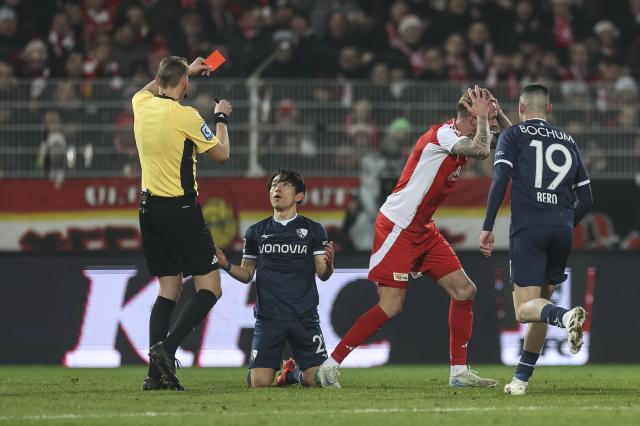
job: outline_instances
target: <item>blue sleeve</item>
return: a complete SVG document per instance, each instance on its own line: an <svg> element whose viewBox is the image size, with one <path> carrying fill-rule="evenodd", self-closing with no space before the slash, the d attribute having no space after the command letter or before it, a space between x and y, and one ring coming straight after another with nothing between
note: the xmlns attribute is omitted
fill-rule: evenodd
<svg viewBox="0 0 640 426"><path fill-rule="evenodd" d="M577 166L576 174L572 188L575 192L577 199L574 209L575 208L574 225L578 224L586 214L593 203L593 199L590 184L590 180L585 166L582 160L577 144L575 147L576 152Z"/></svg>
<svg viewBox="0 0 640 426"><path fill-rule="evenodd" d="M575 189L580 187L586 185L590 184L590 180L585 166L582 160L579 150L578 150L577 145L575 148L576 150L577 168L574 182L572 188Z"/></svg>
<svg viewBox="0 0 640 426"><path fill-rule="evenodd" d="M313 255L325 255L325 248L328 243L328 237L326 231L322 225L316 222L312 222L313 228L312 251Z"/></svg>
<svg viewBox="0 0 640 426"><path fill-rule="evenodd" d="M492 231L494 226L495 219L504 197L511 173L511 169L506 162L495 162L493 178L489 194L487 204L487 209L483 227L483 231Z"/></svg>
<svg viewBox="0 0 640 426"><path fill-rule="evenodd" d="M497 142L495 155L494 162L494 166L497 164L502 163L506 164L513 168L516 160L516 142L514 136L514 132L513 127L501 132Z"/></svg>
<svg viewBox="0 0 640 426"><path fill-rule="evenodd" d="M574 226L578 224L586 214L589 209L593 203L592 193L590 184L586 184L576 188L575 192L577 199L575 206Z"/></svg>
<svg viewBox="0 0 640 426"><path fill-rule="evenodd" d="M255 236L255 226L250 226L247 230L245 234L244 243L243 254L243 258L253 259L257 259L258 253L259 253L257 244Z"/></svg>

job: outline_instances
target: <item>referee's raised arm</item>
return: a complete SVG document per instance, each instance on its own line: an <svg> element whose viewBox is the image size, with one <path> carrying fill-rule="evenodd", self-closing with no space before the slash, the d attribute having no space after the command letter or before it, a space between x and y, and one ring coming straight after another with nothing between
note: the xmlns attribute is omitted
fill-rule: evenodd
<svg viewBox="0 0 640 426"><path fill-rule="evenodd" d="M214 110L216 129L216 137L219 143L207 151L206 150L207 155L217 162L222 163L226 162L229 158L230 154L230 149L228 132L227 130L228 118L232 110L231 104L227 100L223 99L216 103Z"/></svg>

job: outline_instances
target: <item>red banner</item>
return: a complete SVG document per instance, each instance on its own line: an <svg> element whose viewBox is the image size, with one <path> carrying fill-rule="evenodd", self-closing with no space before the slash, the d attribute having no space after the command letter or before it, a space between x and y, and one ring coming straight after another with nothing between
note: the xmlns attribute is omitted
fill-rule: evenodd
<svg viewBox="0 0 640 426"><path fill-rule="evenodd" d="M47 179L5 179L0 186L0 250L17 251L74 251L93 250L112 251L140 249L140 242L137 215L140 181L123 178L106 178L102 179L69 179L58 189ZM253 223L271 214L266 178L199 178L199 201L217 243L222 247L236 249L246 228ZM359 180L352 178L307 178L307 195L301 209L302 213L328 227L340 227L346 211L359 184Z"/></svg>

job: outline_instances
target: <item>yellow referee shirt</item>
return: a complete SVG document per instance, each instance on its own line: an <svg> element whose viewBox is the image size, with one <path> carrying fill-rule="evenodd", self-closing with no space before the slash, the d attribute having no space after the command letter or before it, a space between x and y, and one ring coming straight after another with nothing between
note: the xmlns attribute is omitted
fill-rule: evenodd
<svg viewBox="0 0 640 426"><path fill-rule="evenodd" d="M142 189L150 191L153 196L174 197L186 195L197 195L196 170L196 154L205 152L215 146L218 141L211 130L196 109L182 105L174 99L160 95L156 96L148 91L140 91L134 95L132 101L134 116L134 133L142 170Z"/></svg>

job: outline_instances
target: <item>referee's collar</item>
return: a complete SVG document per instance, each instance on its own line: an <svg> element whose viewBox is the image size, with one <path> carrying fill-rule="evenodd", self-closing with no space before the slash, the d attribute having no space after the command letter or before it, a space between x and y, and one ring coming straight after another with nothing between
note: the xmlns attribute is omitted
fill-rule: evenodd
<svg viewBox="0 0 640 426"><path fill-rule="evenodd" d="M160 94L156 95L157 97L165 99L169 99L174 101L178 101L178 99L173 98L164 94Z"/></svg>

